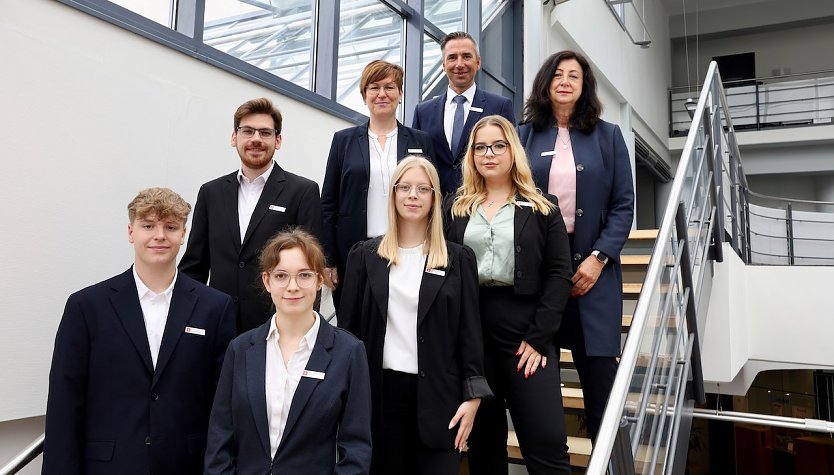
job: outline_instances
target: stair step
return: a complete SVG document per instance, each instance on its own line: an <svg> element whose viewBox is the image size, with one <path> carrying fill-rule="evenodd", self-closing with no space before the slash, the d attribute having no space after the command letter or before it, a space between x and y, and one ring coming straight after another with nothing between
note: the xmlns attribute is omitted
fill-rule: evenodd
<svg viewBox="0 0 834 475"><path fill-rule="evenodd" d="M563 387L561 388L563 403L563 407L566 409L584 409L584 396L581 388L577 388Z"/></svg>
<svg viewBox="0 0 834 475"><path fill-rule="evenodd" d="M623 290L624 298L635 298L639 297L639 295L642 289L642 283L623 283Z"/></svg>
<svg viewBox="0 0 834 475"><path fill-rule="evenodd" d="M587 467L592 449L592 444L590 439L578 437L568 436L567 438L568 450L570 457L571 466L578 467ZM512 463L518 463L523 461L515 431L509 431L507 447L509 461Z"/></svg>
<svg viewBox="0 0 834 475"><path fill-rule="evenodd" d="M621 265L638 266L648 266L650 259L650 255L627 255L621 255L620 258Z"/></svg>
<svg viewBox="0 0 834 475"><path fill-rule="evenodd" d="M659 229L645 229L643 230L632 230L629 235L629 240L656 240L658 233Z"/></svg>

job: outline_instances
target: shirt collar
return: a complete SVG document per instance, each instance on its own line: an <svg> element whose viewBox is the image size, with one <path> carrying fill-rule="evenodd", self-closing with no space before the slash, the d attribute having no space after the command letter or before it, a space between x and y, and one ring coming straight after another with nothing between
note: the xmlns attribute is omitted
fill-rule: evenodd
<svg viewBox="0 0 834 475"><path fill-rule="evenodd" d="M178 271L176 268L174 278L169 286L160 294L156 294L146 286L139 276L134 265L132 269L138 296L140 300L148 295L152 298L161 295L165 295L166 299L170 300L178 275Z"/></svg>
<svg viewBox="0 0 834 475"><path fill-rule="evenodd" d="M471 106L474 99L475 92L477 87L474 82L468 89L461 94L467 99L467 103ZM447 88L447 92L446 103L447 106L452 104L453 99L459 94L450 88Z"/></svg>
<svg viewBox="0 0 834 475"><path fill-rule="evenodd" d="M317 312L314 311L315 320L313 325L303 337L299 345L306 345L307 349L312 349L315 345L316 342L321 320ZM274 340L276 344L280 337L275 321L275 315L274 313L270 319L270 327L266 339L268 341Z"/></svg>
<svg viewBox="0 0 834 475"><path fill-rule="evenodd" d="M243 173L242 168L238 170L237 177L239 184L254 184L258 182L262 184L266 182L274 168L275 164L274 159L270 165L268 169L262 174L254 179L250 181ZM263 178L263 180L260 179Z"/></svg>

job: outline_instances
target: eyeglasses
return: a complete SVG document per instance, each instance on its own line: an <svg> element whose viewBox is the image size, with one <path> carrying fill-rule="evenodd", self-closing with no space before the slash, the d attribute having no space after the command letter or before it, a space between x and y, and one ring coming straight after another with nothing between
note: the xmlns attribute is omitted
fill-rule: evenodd
<svg viewBox="0 0 834 475"><path fill-rule="evenodd" d="M251 127L245 126L241 126L236 129L237 133L239 133L242 137L247 138L251 138L255 135L256 131L260 137L264 139L271 139L275 137L277 133L277 129L269 129L265 128L257 129Z"/></svg>
<svg viewBox="0 0 834 475"><path fill-rule="evenodd" d="M294 278L297 285L301 288L309 288L318 282L318 273L313 271L302 271L296 274L292 274L282 271L278 271L273 273L272 274L272 278L277 286L283 288L289 285L291 278Z"/></svg>
<svg viewBox="0 0 834 475"><path fill-rule="evenodd" d="M382 87L378 85L374 84L366 87L366 94L370 94L374 96L379 95L381 91L385 91L386 95L391 95L400 89L396 85L392 84L388 84Z"/></svg>
<svg viewBox="0 0 834 475"><path fill-rule="evenodd" d="M508 148L508 144L502 141L498 141L490 145L488 145L481 143L474 144L472 147L473 151L476 156L485 156L488 150L492 151L493 155L500 155L506 152Z"/></svg>
<svg viewBox="0 0 834 475"><path fill-rule="evenodd" d="M404 195L409 195L414 188L416 188L412 185L407 183L399 183L393 186L395 192ZM427 195L433 192L434 188L424 184L422 185L417 185L416 190L417 194L423 196Z"/></svg>

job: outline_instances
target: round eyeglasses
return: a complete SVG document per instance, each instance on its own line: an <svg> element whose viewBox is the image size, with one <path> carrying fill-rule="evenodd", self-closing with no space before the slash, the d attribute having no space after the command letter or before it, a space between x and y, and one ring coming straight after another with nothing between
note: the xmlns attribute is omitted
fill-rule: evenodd
<svg viewBox="0 0 834 475"><path fill-rule="evenodd" d="M294 278L297 285L301 288L309 288L316 284L318 280L318 273L313 271L302 271L296 274L291 274L284 271L276 271L271 274L272 279L278 287L284 288L288 286L292 278Z"/></svg>
<svg viewBox="0 0 834 475"><path fill-rule="evenodd" d="M497 141L490 145L488 145L481 143L477 143L472 146L473 151L476 156L482 156L486 155L488 150L492 151L493 155L501 155L506 152L508 148L508 143L501 141Z"/></svg>

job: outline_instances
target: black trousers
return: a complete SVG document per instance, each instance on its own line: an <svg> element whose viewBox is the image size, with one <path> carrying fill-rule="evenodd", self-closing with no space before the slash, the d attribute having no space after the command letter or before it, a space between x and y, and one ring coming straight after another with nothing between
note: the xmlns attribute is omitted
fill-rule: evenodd
<svg viewBox="0 0 834 475"><path fill-rule="evenodd" d="M469 466L471 475L496 475L508 473L507 456L507 427L506 411L509 410L529 474L570 474L570 464L567 448L567 440L561 396L558 358L551 348L546 368L539 367L535 374L526 379L522 371L516 370L519 359L514 353L521 341L517 342L512 350L508 351L508 338L491 338L502 328L520 328L519 321L507 322L516 319L532 319L535 308L535 298L514 296L511 288L484 288L480 291L480 308L485 325L492 328L485 328L485 375L496 397L481 402L469 443Z"/></svg>
<svg viewBox="0 0 834 475"><path fill-rule="evenodd" d="M383 370L383 406L382 437L374 441L371 473L375 475L457 475L461 458L460 454L453 449L443 450L432 449L423 444L420 438L417 422L417 376L391 370Z"/></svg>
<svg viewBox="0 0 834 475"><path fill-rule="evenodd" d="M618 366L616 358L608 356L604 357L588 356L585 348L584 335L579 319L578 306L575 298L570 298L565 312L559 340L566 346L570 348L583 392L585 410L588 426L589 435L592 441L596 439L609 395L612 389Z"/></svg>

